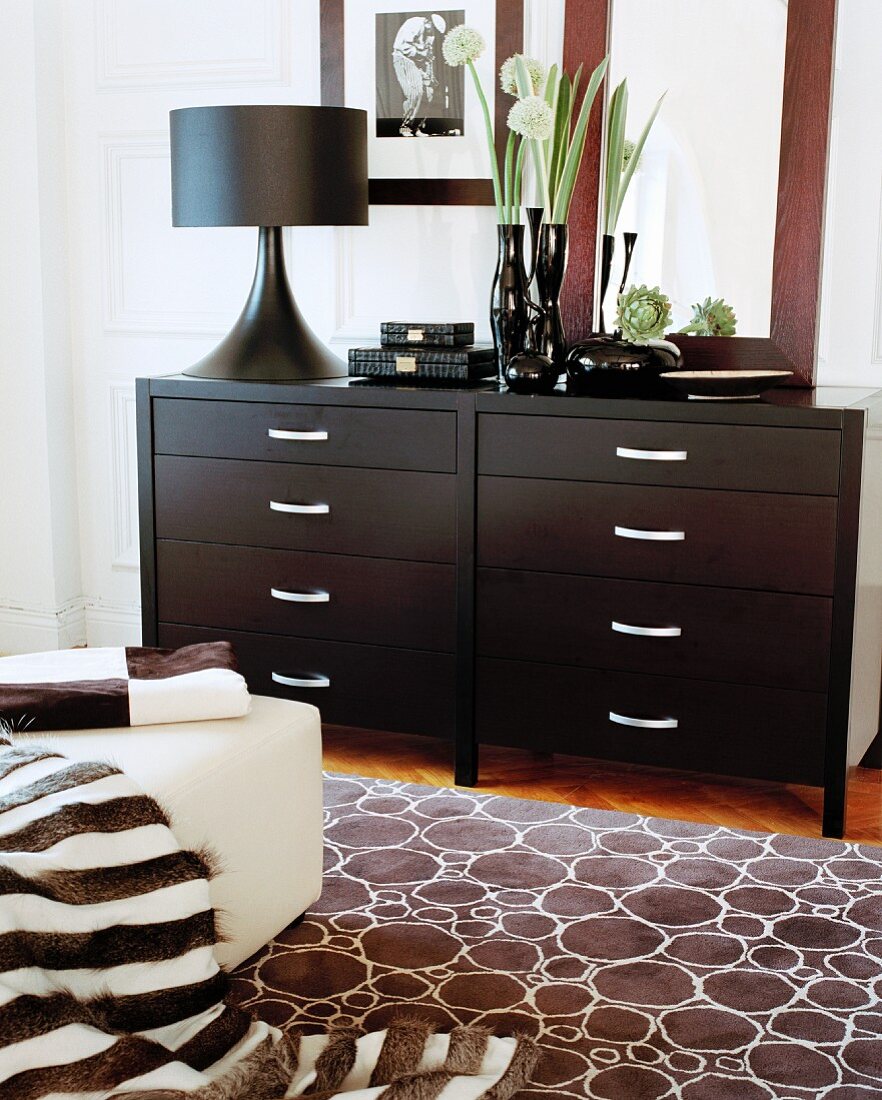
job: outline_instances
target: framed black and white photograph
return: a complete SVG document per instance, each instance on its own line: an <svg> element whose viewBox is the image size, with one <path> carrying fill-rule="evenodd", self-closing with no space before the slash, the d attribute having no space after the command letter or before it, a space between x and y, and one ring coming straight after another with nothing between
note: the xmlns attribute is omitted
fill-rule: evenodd
<svg viewBox="0 0 882 1100"><path fill-rule="evenodd" d="M498 67L504 59L523 48L523 0L460 0L461 7L421 7L418 0L321 0L322 104L359 107L368 113L368 150L371 202L382 204L445 204L490 205L493 197L480 102L467 68L447 65L442 52L443 38L453 28L464 24L479 31L488 47L475 64L489 103L498 145L504 145L506 134L505 116L511 100L498 92ZM373 64L363 64L366 54Z"/></svg>
<svg viewBox="0 0 882 1100"><path fill-rule="evenodd" d="M462 66L452 67L445 62L441 48L443 37L451 29L464 23L465 10L379 12L375 18L376 138L462 137L465 131L465 71Z"/></svg>

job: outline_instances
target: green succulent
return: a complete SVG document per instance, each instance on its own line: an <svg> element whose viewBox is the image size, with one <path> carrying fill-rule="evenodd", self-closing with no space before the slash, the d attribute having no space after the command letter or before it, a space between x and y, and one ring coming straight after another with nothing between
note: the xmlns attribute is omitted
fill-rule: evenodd
<svg viewBox="0 0 882 1100"><path fill-rule="evenodd" d="M627 291L619 295L617 301L616 324L625 339L636 344L645 344L664 335L671 321L671 303L667 296L657 287L651 289L644 285L638 287L633 285Z"/></svg>
<svg viewBox="0 0 882 1100"><path fill-rule="evenodd" d="M683 334L692 334L702 336L735 336L737 320L734 309L721 298L715 299L708 297L702 302L693 305L693 315L689 323L678 331Z"/></svg>

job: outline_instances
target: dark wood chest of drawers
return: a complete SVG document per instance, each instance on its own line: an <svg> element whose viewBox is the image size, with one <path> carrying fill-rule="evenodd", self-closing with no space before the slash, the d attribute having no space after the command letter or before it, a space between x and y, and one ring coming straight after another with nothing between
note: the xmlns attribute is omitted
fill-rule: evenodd
<svg viewBox="0 0 882 1100"><path fill-rule="evenodd" d="M463 390L432 390L336 381L298 385L241 384L170 377L138 383L144 644L176 645L223 636L234 641L253 690L316 702L330 723L455 738L458 782L476 782L480 741L682 768L825 786L825 833L842 835L847 769L863 757L877 763L882 610L882 400L867 391L783 392L760 404L600 401L563 395L527 399L486 386Z"/></svg>

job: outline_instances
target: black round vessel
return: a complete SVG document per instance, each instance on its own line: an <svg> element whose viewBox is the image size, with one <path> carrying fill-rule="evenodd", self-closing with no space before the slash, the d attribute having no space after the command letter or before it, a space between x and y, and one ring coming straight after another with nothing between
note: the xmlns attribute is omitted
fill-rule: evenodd
<svg viewBox="0 0 882 1100"><path fill-rule="evenodd" d="M568 387L572 392L591 396L614 397L670 398L671 391L660 378L661 373L678 370L682 364L682 357L678 347L670 341L657 340L644 344L636 344L626 340L617 334L596 334L574 345L569 351L566 364Z"/></svg>
<svg viewBox="0 0 882 1100"><path fill-rule="evenodd" d="M560 373L558 368L548 356L532 351L526 351L513 356L505 370L504 376L509 389L520 394L550 393L557 383Z"/></svg>

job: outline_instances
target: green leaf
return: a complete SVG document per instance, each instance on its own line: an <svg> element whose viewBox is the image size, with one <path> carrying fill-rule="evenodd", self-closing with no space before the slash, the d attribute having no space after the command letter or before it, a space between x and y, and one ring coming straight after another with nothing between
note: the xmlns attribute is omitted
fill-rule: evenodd
<svg viewBox="0 0 882 1100"><path fill-rule="evenodd" d="M565 73L560 73L561 79L558 79L558 67L556 63L551 66L547 76L544 97L546 102L551 106L553 115L556 116L560 87L561 83L567 78ZM545 143L545 151L546 161L550 163L554 150L554 132Z"/></svg>
<svg viewBox="0 0 882 1100"><path fill-rule="evenodd" d="M591 109L599 88L606 74L609 59L608 54L592 73L579 113L561 176L553 213L553 222L560 224L567 222L570 206L584 151Z"/></svg>
<svg viewBox="0 0 882 1100"><path fill-rule="evenodd" d="M544 96L546 101L549 105L554 106L556 99L556 95L558 83L558 67L555 62L549 70L546 81Z"/></svg>
<svg viewBox="0 0 882 1100"><path fill-rule="evenodd" d="M510 224L513 220L513 166L516 135L513 131L509 131L506 147L504 167L504 190L503 205L505 221Z"/></svg>
<svg viewBox="0 0 882 1100"><path fill-rule="evenodd" d="M554 129L552 139L552 154L549 169L549 187L552 201L555 201L565 159L569 151L569 143L570 123L572 111L572 100L571 81L565 73L560 83Z"/></svg>
<svg viewBox="0 0 882 1100"><path fill-rule="evenodd" d="M605 186L604 233L610 235L614 233L616 224L619 188L621 183L628 96L626 78L614 90L610 99L607 124L607 136Z"/></svg>
<svg viewBox="0 0 882 1100"><path fill-rule="evenodd" d="M667 93L665 92L658 100L635 146L627 166L622 174L615 206L614 227L617 223L623 202L650 131L659 112L663 99Z"/></svg>

